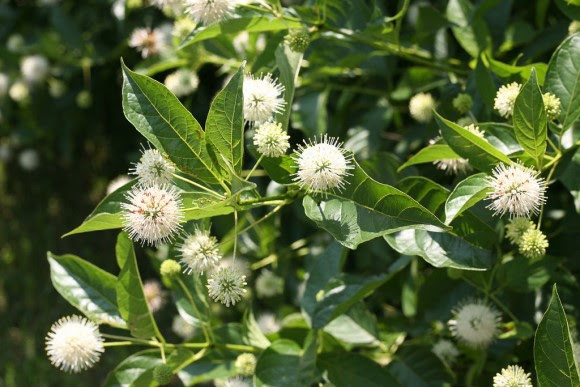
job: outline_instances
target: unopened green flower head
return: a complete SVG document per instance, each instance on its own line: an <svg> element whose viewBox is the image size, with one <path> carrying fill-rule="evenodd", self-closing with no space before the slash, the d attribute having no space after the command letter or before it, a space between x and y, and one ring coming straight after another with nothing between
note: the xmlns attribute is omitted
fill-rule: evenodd
<svg viewBox="0 0 580 387"><path fill-rule="evenodd" d="M257 360L254 354L248 353L243 353L238 356L235 362L235 367L239 374L246 376L252 376L255 371Z"/></svg>
<svg viewBox="0 0 580 387"><path fill-rule="evenodd" d="M170 259L166 259L168 260L163 261L160 267L160 272L162 276L167 277L174 277L178 275L181 271L181 266L177 261Z"/></svg>
<svg viewBox="0 0 580 387"><path fill-rule="evenodd" d="M170 383L172 381L173 377L173 371L171 367L166 364L160 364L153 369L153 377L154 381L158 383L160 385L166 385Z"/></svg>
<svg viewBox="0 0 580 387"><path fill-rule="evenodd" d="M291 30L287 36L286 41L290 49L295 52L305 52L309 45L311 40L309 33L305 30L297 29L295 30Z"/></svg>
<svg viewBox="0 0 580 387"><path fill-rule="evenodd" d="M452 102L453 107L461 114L465 114L469 112L473 106L473 101L470 95L465 93L461 93L454 98Z"/></svg>
<svg viewBox="0 0 580 387"><path fill-rule="evenodd" d="M510 223L505 226L506 232L506 236L512 244L519 244L520 241L523 234L528 230L535 227L533 222L528 219L529 218L523 217L515 217Z"/></svg>
<svg viewBox="0 0 580 387"><path fill-rule="evenodd" d="M538 229L534 228L530 228L523 234L520 240L519 245L519 252L526 257L531 259L540 258L544 256L549 245L548 241L544 233Z"/></svg>
<svg viewBox="0 0 580 387"><path fill-rule="evenodd" d="M561 110L561 104L560 99L553 94L548 92L543 94L543 101L548 120L552 121L557 118L560 114Z"/></svg>
<svg viewBox="0 0 580 387"><path fill-rule="evenodd" d="M576 20L574 21L572 21L569 26L568 29L569 34L571 35L575 33L580 31L580 21Z"/></svg>

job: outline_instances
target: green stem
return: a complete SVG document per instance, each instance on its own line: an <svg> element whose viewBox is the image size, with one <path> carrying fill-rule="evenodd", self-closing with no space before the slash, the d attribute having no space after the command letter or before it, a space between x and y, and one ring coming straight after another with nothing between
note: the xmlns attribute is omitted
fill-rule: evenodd
<svg viewBox="0 0 580 387"><path fill-rule="evenodd" d="M547 177L545 182L546 186L548 185L555 171L559 161L559 156L561 156L561 154L559 154L553 161L553 165ZM538 220L537 224L537 228L539 231L542 220L544 212L545 203L542 203L540 209L539 217Z"/></svg>
<svg viewBox="0 0 580 387"><path fill-rule="evenodd" d="M289 203L286 201L282 203L281 203L271 211L265 215L263 217L252 223L250 225L239 231L236 231L236 238L234 239L237 239L237 235L240 235L253 228L260 223L266 220L270 217L272 216L282 208ZM222 243L226 243L231 241L231 238L226 240L222 241Z"/></svg>
<svg viewBox="0 0 580 387"><path fill-rule="evenodd" d="M174 368L174 372L177 372L184 368L190 364L195 362L203 357L207 351L207 348L202 348L201 350L193 355L188 359L184 361L178 366Z"/></svg>
<svg viewBox="0 0 580 387"><path fill-rule="evenodd" d="M250 346L234 344L215 344L214 346L219 349L224 349L243 352L258 352L261 351L257 348Z"/></svg>
<svg viewBox="0 0 580 387"><path fill-rule="evenodd" d="M281 201L288 200L290 197L286 194L282 195L277 195L266 197L257 198L244 200L239 200L238 204L243 206L244 205L249 205L259 203L268 203L274 201Z"/></svg>
<svg viewBox="0 0 580 387"><path fill-rule="evenodd" d="M181 176L177 174L173 174L174 177L197 187L213 195L222 200L226 198L225 197L218 193L210 189L191 180Z"/></svg>
<svg viewBox="0 0 580 387"><path fill-rule="evenodd" d="M251 270L256 270L258 269L266 266L277 261L278 257L276 254L271 254L265 258L251 265Z"/></svg>
<svg viewBox="0 0 580 387"><path fill-rule="evenodd" d="M547 136L546 139L547 141L554 150L554 151L558 152L559 150L557 146L553 143L549 136Z"/></svg>
<svg viewBox="0 0 580 387"><path fill-rule="evenodd" d="M388 21L391 22L395 21L400 18L404 16L407 11L408 8L410 3L410 0L405 0L402 7L400 11L392 17L389 18Z"/></svg>
<svg viewBox="0 0 580 387"><path fill-rule="evenodd" d="M248 174L245 179L245 181L248 181L260 163L263 159L264 158L264 154L261 154L260 156L253 167Z"/></svg>
<svg viewBox="0 0 580 387"><path fill-rule="evenodd" d="M234 209L234 236L233 255L233 259L235 262L237 250L237 244L239 232L238 231L238 214L237 209Z"/></svg>
<svg viewBox="0 0 580 387"><path fill-rule="evenodd" d="M204 336L205 340L210 343L213 342L205 322L202 318L202 315L199 310L193 298L191 293L181 278L177 276L177 281L181 287L193 308L197 318L200 322L201 326Z"/></svg>
<svg viewBox="0 0 580 387"><path fill-rule="evenodd" d="M466 277L462 278L469 284L486 295L486 297L490 298L495 304L515 322L519 322L519 320L495 295L491 294L485 289L480 286Z"/></svg>
<svg viewBox="0 0 580 387"><path fill-rule="evenodd" d="M102 346L107 347L124 346L132 345L136 344L130 341L118 341L116 342L104 342Z"/></svg>

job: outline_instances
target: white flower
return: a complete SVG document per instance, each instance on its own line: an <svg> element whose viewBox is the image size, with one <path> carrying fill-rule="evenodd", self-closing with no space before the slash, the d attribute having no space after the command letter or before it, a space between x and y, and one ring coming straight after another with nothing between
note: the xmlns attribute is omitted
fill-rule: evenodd
<svg viewBox="0 0 580 387"><path fill-rule="evenodd" d="M196 328L185 320L180 315L176 315L173 320L172 325L172 329L174 333L180 337L185 340L189 340L194 336Z"/></svg>
<svg viewBox="0 0 580 387"><path fill-rule="evenodd" d="M175 171L174 165L168 160L156 149L147 149L142 151L142 155L139 161L134 168L130 170L130 174L137 176L141 184L147 186L169 184L172 180L172 176Z"/></svg>
<svg viewBox="0 0 580 387"><path fill-rule="evenodd" d="M262 333L267 334L276 332L280 329L280 325L275 316L271 313L264 313L259 315L256 320L257 324L262 332Z"/></svg>
<svg viewBox="0 0 580 387"><path fill-rule="evenodd" d="M552 120L556 119L560 115L561 109L561 103L560 99L551 93L547 92L542 95L545 109L548 120Z"/></svg>
<svg viewBox="0 0 580 387"><path fill-rule="evenodd" d="M255 356L251 353L241 353L236 359L235 363L235 367L239 374L246 376L252 376L255 371L257 360Z"/></svg>
<svg viewBox="0 0 580 387"><path fill-rule="evenodd" d="M24 170L31 171L35 170L39 165L39 156L37 151L33 149L26 149L19 154L18 160L19 164Z"/></svg>
<svg viewBox="0 0 580 387"><path fill-rule="evenodd" d="M114 17L118 20L121 21L125 19L126 13L126 5L125 0L117 0L115 1L114 1L111 7L111 12Z"/></svg>
<svg viewBox="0 0 580 387"><path fill-rule="evenodd" d="M178 97L182 97L192 93L196 90L199 84L199 79L196 73L188 69L182 68L168 75L165 79L164 84L174 95Z"/></svg>
<svg viewBox="0 0 580 387"><path fill-rule="evenodd" d="M180 0L151 0L152 5L160 9L162 9L166 7L172 7L179 4L182 1Z"/></svg>
<svg viewBox="0 0 580 387"><path fill-rule="evenodd" d="M115 178L111 180L107 187L107 195L109 195L114 192L118 189L131 181L131 179L126 175L120 175Z"/></svg>
<svg viewBox="0 0 580 387"><path fill-rule="evenodd" d="M435 101L431 94L427 93L418 93L411 98L409 102L409 111L411 116L417 121L423 123L428 123L432 118L433 114L433 110L435 107Z"/></svg>
<svg viewBox="0 0 580 387"><path fill-rule="evenodd" d="M164 306L165 302L165 296L161 286L160 282L156 280L148 280L143 283L143 290L146 301L151 312L154 313L160 310Z"/></svg>
<svg viewBox="0 0 580 387"><path fill-rule="evenodd" d="M493 201L487 206L497 214L502 215L509 211L510 216L528 217L532 214L538 213L540 206L546 201L545 194L546 187L543 179L538 177L539 173L533 169L518 164L514 164L507 166L502 163L495 168L489 182L492 191L488 193L488 199Z"/></svg>
<svg viewBox="0 0 580 387"><path fill-rule="evenodd" d="M32 55L24 58L21 63L21 72L23 76L24 80L30 83L36 83L40 82L44 80L48 74L49 70L49 63L47 59L43 56L39 55Z"/></svg>
<svg viewBox="0 0 580 387"><path fill-rule="evenodd" d="M476 300L464 303L453 310L454 318L448 322L451 331L456 338L471 347L480 348L488 346L494 339L499 329L499 325L501 321L501 317L498 311L491 307L484 300Z"/></svg>
<svg viewBox="0 0 580 387"><path fill-rule="evenodd" d="M176 188L172 186L156 186L146 187L137 185L124 196L130 202L121 204L123 210L124 230L128 231L130 236L133 240L154 245L172 240L174 237L182 228L181 223L183 219L182 208L182 203Z"/></svg>
<svg viewBox="0 0 580 387"><path fill-rule="evenodd" d="M467 159L459 158L454 159L443 159L434 161L433 164L439 169L446 172L446 174L455 174L466 173L472 169ZM475 124L470 124L464 127L464 128L481 138L485 137L483 133ZM436 138L430 141L431 146L437 142Z"/></svg>
<svg viewBox="0 0 580 387"><path fill-rule="evenodd" d="M247 278L251 276L252 272L249 264L247 260L239 256L234 259L233 256L229 256L220 260L217 269L220 269L230 267L235 267L236 270Z"/></svg>
<svg viewBox="0 0 580 387"><path fill-rule="evenodd" d="M96 324L84 318L74 315L62 318L52 325L51 330L46 337L46 350L51 363L55 366L66 372L76 373L91 368L95 363L99 361L101 355L104 351L103 343L103 339Z"/></svg>
<svg viewBox="0 0 580 387"><path fill-rule="evenodd" d="M173 27L172 33L173 37L175 37L182 40L188 36L195 28L196 24L190 17L184 17L179 19L175 20Z"/></svg>
<svg viewBox="0 0 580 387"><path fill-rule="evenodd" d="M248 284L245 282L246 276L240 274L238 270L234 267L226 267L228 268L223 268L213 274L208 280L208 284L207 284L209 296L216 302L221 302L227 306L234 305L241 300L242 296L246 293L246 289L243 287Z"/></svg>
<svg viewBox="0 0 580 387"><path fill-rule="evenodd" d="M496 374L493 379L493 387L533 387L531 380L531 375L525 372L523 368L517 365L511 365L501 370L501 372Z"/></svg>
<svg viewBox="0 0 580 387"><path fill-rule="evenodd" d="M506 237L509 239L512 244L518 244L523 234L529 229L535 227L534 223L525 217L516 217L511 220L509 224L505 226L506 233Z"/></svg>
<svg viewBox="0 0 580 387"><path fill-rule="evenodd" d="M441 339L436 343L434 344L431 351L445 363L449 365L453 364L455 360L460 353L456 346L450 341L445 339Z"/></svg>
<svg viewBox="0 0 580 387"><path fill-rule="evenodd" d="M284 287L284 280L280 277L279 277L269 270L265 269L264 268L258 276L255 283L256 293L259 298L263 298L272 297L283 293Z"/></svg>
<svg viewBox="0 0 580 387"><path fill-rule="evenodd" d="M256 122L261 122L270 120L276 113L284 112L285 102L282 96L284 90L284 86L278 83L277 80L273 79L271 73L259 78L249 74L245 76L243 88L244 102L244 116L247 121Z"/></svg>
<svg viewBox="0 0 580 387"><path fill-rule="evenodd" d="M257 148L258 152L268 157L279 157L285 154L290 146L288 141L290 137L282 128L281 123L265 122L256 129L253 139L253 143Z"/></svg>
<svg viewBox="0 0 580 387"><path fill-rule="evenodd" d="M216 380L215 383L216 387L251 387L252 385L251 381L248 379L240 377L234 377L226 380Z"/></svg>
<svg viewBox="0 0 580 387"><path fill-rule="evenodd" d="M521 84L514 82L509 84L501 86L496 95L494 102L494 108L498 111L501 117L508 118L513 114L514 103L519 93L521 88Z"/></svg>
<svg viewBox="0 0 580 387"><path fill-rule="evenodd" d="M143 58L160 53L167 44L167 32L165 27L152 29L148 27L146 28L137 28L132 33L128 43L130 47L136 48L141 54Z"/></svg>
<svg viewBox="0 0 580 387"><path fill-rule="evenodd" d="M344 178L350 175L349 170L354 168L352 160L352 154L344 149L341 142L336 138L329 137L325 135L321 138L319 143L313 142L305 142L305 146L299 145L297 150L293 156L298 166L298 170L295 174L294 179L301 187L306 187L308 191L313 192L318 191L339 190L343 189L346 183Z"/></svg>
<svg viewBox="0 0 580 387"><path fill-rule="evenodd" d="M189 235L185 238L184 242L178 249L182 258L180 262L186 266L184 272L190 274L193 272L202 274L206 271L210 270L216 267L222 256L219 250L218 242L217 238L211 236L209 230L196 228L193 234Z"/></svg>
<svg viewBox="0 0 580 387"><path fill-rule="evenodd" d="M186 0L186 11L197 21L205 24L209 24L223 20L230 16L237 3L237 0Z"/></svg>
<svg viewBox="0 0 580 387"><path fill-rule="evenodd" d="M14 82L10 88L9 90L9 94L10 98L14 100L16 102L21 102L25 100L29 97L30 91L30 90L27 84L19 80L15 82Z"/></svg>
<svg viewBox="0 0 580 387"><path fill-rule="evenodd" d="M23 36L19 34L13 34L8 37L6 44L8 51L15 53L21 52L25 44L25 41Z"/></svg>
<svg viewBox="0 0 580 387"><path fill-rule="evenodd" d="M1 73L0 74L0 99L1 99L7 95L9 89L10 83L10 79L7 74Z"/></svg>

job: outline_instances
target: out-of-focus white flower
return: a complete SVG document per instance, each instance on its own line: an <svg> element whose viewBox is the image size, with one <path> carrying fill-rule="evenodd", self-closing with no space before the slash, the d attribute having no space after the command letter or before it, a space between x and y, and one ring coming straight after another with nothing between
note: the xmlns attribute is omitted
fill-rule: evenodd
<svg viewBox="0 0 580 387"><path fill-rule="evenodd" d="M439 169L446 172L446 174L455 174L466 173L472 169L467 159L459 158L454 159L443 159L434 161L433 164ZM485 137L483 133L475 124L470 124L464 127L464 128L481 138ZM433 144L437 142L434 138L430 144Z"/></svg>
<svg viewBox="0 0 580 387"><path fill-rule="evenodd" d="M441 339L434 344L431 351L445 363L451 366L455 361L457 357L460 353L456 346L450 341L445 339Z"/></svg>
<svg viewBox="0 0 580 387"><path fill-rule="evenodd" d="M178 97L182 97L192 93L196 90L199 84L199 79L196 73L188 69L182 68L168 75L165 79L164 84L174 95Z"/></svg>
<svg viewBox="0 0 580 387"><path fill-rule="evenodd" d="M493 379L493 387L533 387L531 380L531 375L525 372L523 368L517 365L511 365L501 370L501 372L496 374Z"/></svg>
<svg viewBox="0 0 580 387"><path fill-rule="evenodd" d="M165 302L165 295L160 282L156 280L148 280L143 283L143 290L146 301L152 313L156 313L158 311L164 306Z"/></svg>
<svg viewBox="0 0 580 387"><path fill-rule="evenodd" d="M47 59L43 56L39 55L32 55L24 58L21 63L21 72L23 77L26 82L33 83L38 83L44 80L47 76L49 72L49 63Z"/></svg>
<svg viewBox="0 0 580 387"><path fill-rule="evenodd" d="M510 223L505 226L506 233L506 237L509 239L512 244L518 244L520 241L523 234L529 229L535 227L534 223L526 217L516 217L511 220Z"/></svg>
<svg viewBox="0 0 580 387"><path fill-rule="evenodd" d="M8 161L12 156L12 150L10 144L7 142L0 142L0 161Z"/></svg>
<svg viewBox="0 0 580 387"><path fill-rule="evenodd" d="M489 182L492 191L488 193L488 199L493 201L487 206L497 214L502 215L509 211L510 216L527 217L538 212L541 205L546 201L545 194L546 187L545 182L542 178L538 177L539 173L532 168L525 167L519 164L514 164L507 166L502 163L495 168Z"/></svg>
<svg viewBox="0 0 580 387"><path fill-rule="evenodd" d="M246 292L245 286L247 285L245 276L240 273L235 267L228 267L219 270L212 274L211 278L208 279L208 284L207 284L209 296L216 302L220 302L228 307L235 304L240 301L242 297Z"/></svg>
<svg viewBox="0 0 580 387"><path fill-rule="evenodd" d="M171 183L175 169L174 165L156 149L146 149L142 151L142 155L139 161L134 168L130 170L130 174L137 176L141 184L147 186L168 184Z"/></svg>
<svg viewBox="0 0 580 387"><path fill-rule="evenodd" d="M259 298L263 298L272 297L283 293L284 285L284 280L280 277L279 277L269 270L263 269L256 279L255 285L256 293Z"/></svg>
<svg viewBox="0 0 580 387"><path fill-rule="evenodd" d="M570 35L580 31L580 21L576 20L574 20L569 24L568 31Z"/></svg>
<svg viewBox="0 0 580 387"><path fill-rule="evenodd" d="M478 348L487 347L494 339L498 332L501 319L499 312L490 306L484 300L475 300L460 304L452 311L454 316L448 323L451 331L456 338L471 347Z"/></svg>
<svg viewBox="0 0 580 387"><path fill-rule="evenodd" d="M33 149L26 149L19 154L18 161L21 168L28 171L32 171L39 167L39 156L37 151Z"/></svg>
<svg viewBox="0 0 580 387"><path fill-rule="evenodd" d="M181 0L151 0L151 4L160 9L164 9L166 7L172 7L181 3L183 1Z"/></svg>
<svg viewBox="0 0 580 387"><path fill-rule="evenodd" d="M513 114L513 110L515 103L515 101L519 93L522 85L516 82L511 83L506 85L501 86L496 95L494 102L494 107L503 118L509 118Z"/></svg>
<svg viewBox="0 0 580 387"><path fill-rule="evenodd" d="M241 353L236 359L235 363L235 367L239 374L246 376L252 376L255 371L257 360L255 356L251 353Z"/></svg>
<svg viewBox="0 0 580 387"><path fill-rule="evenodd" d="M294 175L294 179L302 188L306 188L310 192L326 192L330 190L342 190L346 184L345 178L352 174L348 171L353 169L352 154L343 148L341 143L338 139L324 135L321 137L320 142L305 142L305 146L299 145L293 156L298 166L298 170Z"/></svg>
<svg viewBox="0 0 580 387"><path fill-rule="evenodd" d="M278 331L281 327L275 316L271 313L264 313L259 315L256 320L257 324L262 332L262 333L267 334L274 333Z"/></svg>
<svg viewBox="0 0 580 387"><path fill-rule="evenodd" d="M122 203L121 207L123 211L124 230L128 231L130 236L133 240L154 245L172 240L182 229L181 223L183 220L182 207L182 203L176 188L172 186L157 186L145 187L137 185L124 196L130 203Z"/></svg>
<svg viewBox="0 0 580 387"><path fill-rule="evenodd" d="M197 274L202 274L206 271L214 269L222 257L220 252L217 238L210 235L209 230L196 228L193 234L186 236L182 245L179 246L178 249L181 255L181 262L185 267L184 272L190 274L194 272Z"/></svg>
<svg viewBox="0 0 580 387"><path fill-rule="evenodd" d="M28 99L30 94L30 90L27 84L22 81L18 80L12 84L9 90L9 94L10 98L16 102L22 102Z"/></svg>
<svg viewBox="0 0 580 387"><path fill-rule="evenodd" d="M131 181L130 177L126 175L120 175L115 178L111 180L107 187L107 195L109 195L114 192L118 189Z"/></svg>
<svg viewBox="0 0 580 387"><path fill-rule="evenodd" d="M262 122L270 120L276 113L284 112L285 102L282 96L284 90L284 86L279 84L277 80L273 79L271 73L259 78L249 74L245 76L243 88L244 100L244 115L246 120L252 122Z"/></svg>
<svg viewBox="0 0 580 387"><path fill-rule="evenodd" d="M180 40L182 40L188 36L195 28L196 24L191 18L187 17L183 17L175 20L173 27L172 35Z"/></svg>
<svg viewBox="0 0 580 387"><path fill-rule="evenodd" d="M186 0L185 4L186 6L186 12L190 14L197 21L205 24L209 24L223 20L229 17L231 13L237 4L237 0Z"/></svg>
<svg viewBox="0 0 580 387"><path fill-rule="evenodd" d="M540 230L534 227L532 227L525 231L522 235L518 243L519 248L519 252L526 257L532 259L541 258L546 254L546 250L549 246L548 241L544 233Z"/></svg>
<svg viewBox="0 0 580 387"><path fill-rule="evenodd" d="M1 99L7 95L10 85L10 79L7 74L1 73L0 74L0 99Z"/></svg>
<svg viewBox="0 0 580 387"><path fill-rule="evenodd" d="M51 330L46 337L46 350L51 363L55 366L66 372L76 373L93 367L99 360L102 353L104 352L103 339L96 324L84 318L74 315L62 318L52 325Z"/></svg>
<svg viewBox="0 0 580 387"><path fill-rule="evenodd" d="M8 37L7 41L6 46L10 52L15 53L16 53L20 52L23 48L25 44L25 41L22 35L18 34L13 34Z"/></svg>
<svg viewBox="0 0 580 387"><path fill-rule="evenodd" d="M164 26L153 29L148 27L135 29L132 33L128 43L130 47L136 48L141 54L143 58L158 54L166 48L168 44L168 37L170 41L171 32ZM168 26L172 29L171 25Z"/></svg>
<svg viewBox="0 0 580 387"><path fill-rule="evenodd" d="M224 380L215 380L215 383L216 387L250 387L253 385L252 384L251 380L245 378L239 377L235 377Z"/></svg>
<svg viewBox="0 0 580 387"><path fill-rule="evenodd" d="M253 142L259 153L269 157L279 157L285 154L290 146L289 141L290 137L282 128L281 123L265 122L259 126L256 130L253 138Z"/></svg>
<svg viewBox="0 0 580 387"><path fill-rule="evenodd" d="M235 267L236 270L247 278L252 274L249 264L247 260L240 256L239 256L234 259L231 255L220 260L217 269L221 269L229 267Z"/></svg>
<svg viewBox="0 0 580 387"><path fill-rule="evenodd" d="M125 19L126 13L126 1L124 0L117 0L115 1L114 1L111 7L111 12L112 14L117 20L122 21Z"/></svg>
<svg viewBox="0 0 580 387"><path fill-rule="evenodd" d="M418 93L411 98L409 102L409 111L411 116L417 121L422 123L426 123L431 121L433 114L433 110L436 105L435 101L433 97L430 93Z"/></svg>
<svg viewBox="0 0 580 387"><path fill-rule="evenodd" d="M192 338L195 334L195 330L196 330L195 326L190 324L184 319L179 315L176 315L173 320L172 324L172 328L173 332L184 340L188 340Z"/></svg>

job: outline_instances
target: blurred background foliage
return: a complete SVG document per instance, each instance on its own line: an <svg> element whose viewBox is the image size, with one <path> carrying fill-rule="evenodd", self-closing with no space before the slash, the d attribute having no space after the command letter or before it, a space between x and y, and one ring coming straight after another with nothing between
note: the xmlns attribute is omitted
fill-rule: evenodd
<svg viewBox="0 0 580 387"><path fill-rule="evenodd" d="M51 324L60 317L76 312L52 289L45 252L72 252L115 274L114 253L115 232L100 232L61 239L61 235L78 225L105 195L108 184L138 159L142 139L122 115L120 57L133 68L162 81L176 68L187 68L197 73L199 86L181 100L200 122L204 122L211 99L226 79L246 59L254 74L273 70L274 50L288 31L227 34L177 49L195 25L167 9L162 11L143 0L13 0L0 0L0 71L10 80L5 93L0 93L0 297L0 386L101 385L108 371L132 351L125 349L108 350L97 367L79 376L69 376L54 369L45 357L43 340ZM307 50L291 116L292 142L325 133L341 137L375 179L393 185L402 177L417 172L449 187L458 182L429 164L396 172L402 161L438 134L435 123L419 124L408 116L408 99L417 92L430 92L437 98L439 113L453 121L462 118L448 103L463 89L474 97L473 115L483 122L494 118L476 83L474 60L454 37L446 10L448 1L412 1L403 19L389 23L385 15L395 15L404 2L387 0L344 1L327 0L327 21L312 31L313 42ZM547 63L553 51L569 33L572 21L580 16L579 8L562 0L481 0L474 3L473 20L483 25L491 44L484 55L497 61L486 69L493 91L509 80L522 81L520 65ZM379 317L380 332L393 332L388 338L395 349L405 335L418 336L443 329L432 321L447 321L450 307L473 290L444 270L436 270L417 260L367 300L367 307ZM272 312L280 319L299 309L295 301L314 250L331 239L308 220L298 202L242 239L241 253L252 265L276 253L275 273L284 279L284 294L254 300L255 310ZM560 293L572 316L578 318L578 261L568 260L561 266L556 258L551 271L543 267L532 273L535 282L519 276L513 282L513 300L519 300L518 290L538 291L513 305L515 315L530 315L548 300L539 290L549 279L560 282ZM550 191L547 221L552 255L562 259L579 257L574 238L580 225L572 197L557 183ZM382 239L375 239L351 253L345 271L364 275L385 271L398 256ZM165 28L166 47L158 54L145 58L127 43L136 27ZM24 80L20 64L30 55L43 55L50 65L47 76L33 84ZM532 370L531 341L519 347L514 340L502 340L492 348L497 358L515 352L526 369ZM315 18L319 0L286 1L296 15L309 19ZM151 258L152 265L140 265L144 279L157 276L156 252L140 250L139 259ZM213 220L215 234L222 237L231 227L230 218ZM161 326L168 330L176 312L169 307L158 314ZM348 38L339 32L344 28L370 36L370 40ZM234 320L239 319L236 311L221 311ZM490 366L489 375L501 368ZM314 247L309 251L303 248L307 243Z"/></svg>

